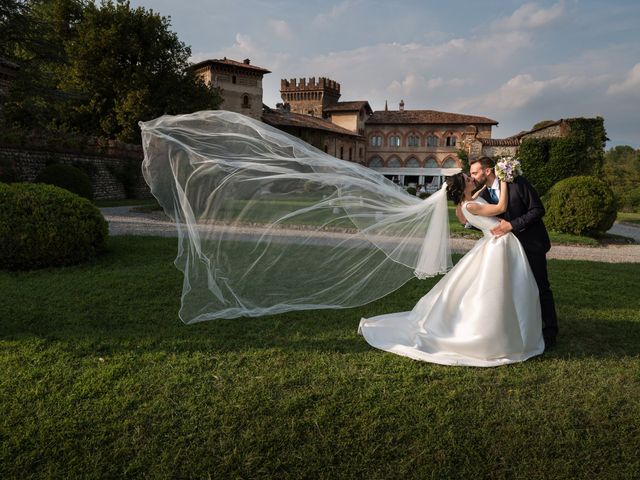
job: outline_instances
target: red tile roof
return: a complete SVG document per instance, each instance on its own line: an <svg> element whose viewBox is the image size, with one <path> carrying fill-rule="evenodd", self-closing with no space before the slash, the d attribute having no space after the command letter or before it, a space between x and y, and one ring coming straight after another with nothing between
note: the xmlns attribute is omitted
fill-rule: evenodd
<svg viewBox="0 0 640 480"><path fill-rule="evenodd" d="M232 66L257 72L264 74L271 73L269 70L246 63L242 62L238 62L233 60L227 59L226 57L223 59L210 59L191 65L190 69L198 69L204 67L208 65L221 65Z"/></svg>
<svg viewBox="0 0 640 480"><path fill-rule="evenodd" d="M504 138L506 139L482 138L477 138L483 145L490 146L519 146L520 144L519 138L515 137Z"/></svg>
<svg viewBox="0 0 640 480"><path fill-rule="evenodd" d="M334 124L327 120L309 115L300 114L292 112L284 112L280 110L270 109L262 113L262 121L270 125L277 127L287 127L308 128L318 130L327 131L333 133L352 136L359 136L356 132L351 131Z"/></svg>
<svg viewBox="0 0 640 480"><path fill-rule="evenodd" d="M370 106L367 101L352 101L346 102L338 102L334 105L329 106L323 109L325 113L326 112L346 112L359 111L363 106L365 109L368 113L372 113L372 110Z"/></svg>
<svg viewBox="0 0 640 480"><path fill-rule="evenodd" d="M368 124L486 124L497 125L498 122L486 117L429 110L420 110L386 111L375 111L372 116L365 122Z"/></svg>

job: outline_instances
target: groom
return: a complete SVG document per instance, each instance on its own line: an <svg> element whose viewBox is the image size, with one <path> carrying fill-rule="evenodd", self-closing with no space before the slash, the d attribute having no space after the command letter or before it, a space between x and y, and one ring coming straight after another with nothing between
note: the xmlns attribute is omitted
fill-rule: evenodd
<svg viewBox="0 0 640 480"><path fill-rule="evenodd" d="M497 238L511 232L518 238L526 254L539 290L543 325L543 335L546 348L552 347L555 343L558 330L554 301L547 274L546 252L550 249L550 242L548 234L542 220L545 210L536 191L524 177L518 176L508 187L508 204L507 211L501 216L501 222L491 231ZM486 186L479 195L490 203L497 205L500 193L500 183L494 172L494 162L489 156L470 161L470 174L477 186Z"/></svg>

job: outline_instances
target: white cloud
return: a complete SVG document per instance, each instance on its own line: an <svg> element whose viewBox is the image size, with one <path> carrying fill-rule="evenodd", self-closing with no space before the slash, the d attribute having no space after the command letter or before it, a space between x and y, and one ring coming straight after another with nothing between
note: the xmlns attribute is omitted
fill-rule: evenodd
<svg viewBox="0 0 640 480"><path fill-rule="evenodd" d="M619 94L631 94L640 95L640 63L637 63L627 74L626 78L621 82L610 85L607 91L608 94L618 95Z"/></svg>
<svg viewBox="0 0 640 480"><path fill-rule="evenodd" d="M313 20L312 23L317 26L321 26L325 25L334 20L346 14L348 10L360 2L355 0L347 0L335 5L331 8L329 12L316 15Z"/></svg>
<svg viewBox="0 0 640 480"><path fill-rule="evenodd" d="M268 22L269 26L273 32L277 37L286 40L292 39L293 35L289 26L287 22L283 20L273 20L273 19Z"/></svg>
<svg viewBox="0 0 640 480"><path fill-rule="evenodd" d="M458 88L475 83L471 78L456 78L446 79L440 76L428 79L421 75L413 73L410 73L401 80L396 79L391 82L386 89L389 92L399 96L409 96L414 93L418 93L422 90L428 90L432 91L438 89L451 87Z"/></svg>
<svg viewBox="0 0 640 480"><path fill-rule="evenodd" d="M189 60L195 63L207 59L219 59L225 57L234 60L241 61L248 57L252 64L272 71L281 68L288 63L290 57L288 53L270 51L261 46L256 45L251 36L239 33L236 33L233 45L219 50L206 52L195 52Z"/></svg>
<svg viewBox="0 0 640 480"><path fill-rule="evenodd" d="M535 29L541 28L550 25L562 17L565 13L564 2L560 1L549 8L540 7L537 3L528 3L515 10L513 14L508 17L499 19L492 23L493 30L512 30Z"/></svg>
<svg viewBox="0 0 640 480"><path fill-rule="evenodd" d="M592 78L580 76L560 76L545 80L535 79L531 74L518 74L507 81L494 90L486 94L460 100L455 104L456 108L463 110L471 108L481 110L504 111L522 109L528 106L533 102L547 97L556 99L560 95L569 95L578 98L582 95L591 96L602 90L602 78L597 76Z"/></svg>

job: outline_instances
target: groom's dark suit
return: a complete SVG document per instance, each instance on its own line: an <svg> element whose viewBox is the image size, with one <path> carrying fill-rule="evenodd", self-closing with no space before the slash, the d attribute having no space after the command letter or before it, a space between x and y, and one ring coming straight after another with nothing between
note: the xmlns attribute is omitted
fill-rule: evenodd
<svg viewBox="0 0 640 480"><path fill-rule="evenodd" d="M518 238L524 249L539 289L543 324L543 333L548 343L554 340L558 330L554 301L547 274L546 252L548 252L551 246L547 231L542 221L545 210L536 191L524 177L518 176L514 181L508 185L508 204L507 211L500 217L511 223L513 228L512 233ZM487 189L485 187L480 196L490 203L494 203L491 198Z"/></svg>

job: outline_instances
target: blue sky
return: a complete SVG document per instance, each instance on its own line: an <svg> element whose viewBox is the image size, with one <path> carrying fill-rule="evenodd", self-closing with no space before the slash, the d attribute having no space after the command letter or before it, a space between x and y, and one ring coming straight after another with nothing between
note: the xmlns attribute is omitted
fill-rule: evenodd
<svg viewBox="0 0 640 480"><path fill-rule="evenodd" d="M383 109L386 99L390 109L397 109L402 98L407 109L429 109L487 116L500 122L492 135L499 139L530 128L538 121L579 116L603 116L610 141L608 146L626 144L640 148L640 1L569 0L526 2L505 0L447 1L402 1L354 0L315 2L280 0L215 1L133 0L130 4L148 8L171 18L172 28L193 51L192 61L226 57L238 60L250 58L252 64L272 70L264 79L264 102L272 107L281 100L279 94L280 79L327 76L341 83L342 100L368 100L374 110Z"/></svg>

